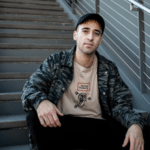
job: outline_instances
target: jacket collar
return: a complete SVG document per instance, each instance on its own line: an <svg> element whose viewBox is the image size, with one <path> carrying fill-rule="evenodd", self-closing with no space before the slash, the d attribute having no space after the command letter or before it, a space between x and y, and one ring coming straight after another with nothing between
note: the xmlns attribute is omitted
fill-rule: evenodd
<svg viewBox="0 0 150 150"><path fill-rule="evenodd" d="M68 67L73 67L74 63L74 54L76 50L76 45L74 46L69 50L66 52L66 58L62 60L62 65L64 65Z"/></svg>

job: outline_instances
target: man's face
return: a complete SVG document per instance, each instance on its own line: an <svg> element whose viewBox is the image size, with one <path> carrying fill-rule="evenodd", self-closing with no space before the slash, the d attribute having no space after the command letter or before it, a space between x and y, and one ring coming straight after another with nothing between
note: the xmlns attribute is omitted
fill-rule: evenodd
<svg viewBox="0 0 150 150"><path fill-rule="evenodd" d="M77 45L77 52L79 51L83 53L83 54L90 55L94 53L95 53L95 52L100 44L101 44L102 39L101 32L102 34L102 30L101 28L97 22L93 20L89 20L89 21L79 25L77 31L74 31L73 38L76 41Z"/></svg>

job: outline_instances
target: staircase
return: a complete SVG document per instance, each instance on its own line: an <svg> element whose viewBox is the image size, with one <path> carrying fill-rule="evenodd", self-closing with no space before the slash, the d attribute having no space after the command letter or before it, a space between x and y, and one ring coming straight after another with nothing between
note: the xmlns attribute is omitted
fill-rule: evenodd
<svg viewBox="0 0 150 150"><path fill-rule="evenodd" d="M72 38L72 33L74 29L72 20L68 19L68 16L59 5L55 0L0 0L0 66L0 150L30 150L29 146L28 129L26 125L26 114L23 110L21 99L21 94L23 86L27 80L31 75L39 66L50 54L58 52L63 50L67 50L71 48L75 43Z"/></svg>

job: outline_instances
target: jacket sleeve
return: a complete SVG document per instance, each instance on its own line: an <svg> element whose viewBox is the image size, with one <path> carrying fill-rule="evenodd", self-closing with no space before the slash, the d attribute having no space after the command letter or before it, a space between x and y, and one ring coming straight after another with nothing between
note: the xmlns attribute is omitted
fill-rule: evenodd
<svg viewBox="0 0 150 150"><path fill-rule="evenodd" d="M128 128L133 124L138 124L142 129L143 131L144 126L146 123L146 118L144 118L139 114L134 111L133 110L132 102L133 98L131 92L127 86L123 81L120 76L117 68L114 63L114 65L111 76L112 79L114 84L114 90L113 97L112 108L112 112L113 118L114 118L124 126Z"/></svg>
<svg viewBox="0 0 150 150"><path fill-rule="evenodd" d="M45 60L39 67L31 76L26 82L23 88L21 99L22 101L23 109L26 111L28 111L33 108L36 110L40 102L44 100L44 99L48 99L48 94L50 86L52 82L52 73L53 63L52 58L50 55L49 58L45 59Z"/></svg>

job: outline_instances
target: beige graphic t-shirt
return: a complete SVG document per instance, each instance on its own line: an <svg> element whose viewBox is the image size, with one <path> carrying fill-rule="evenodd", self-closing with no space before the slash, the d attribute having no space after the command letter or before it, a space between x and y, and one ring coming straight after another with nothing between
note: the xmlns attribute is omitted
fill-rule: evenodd
<svg viewBox="0 0 150 150"><path fill-rule="evenodd" d="M95 56L93 64L90 68L86 68L74 61L74 74L73 79L69 87L62 96L57 105L58 109L65 115L71 115L81 117L86 117L99 119L103 119L105 120L101 115L101 109L99 101L98 83L97 78L97 57Z"/></svg>

